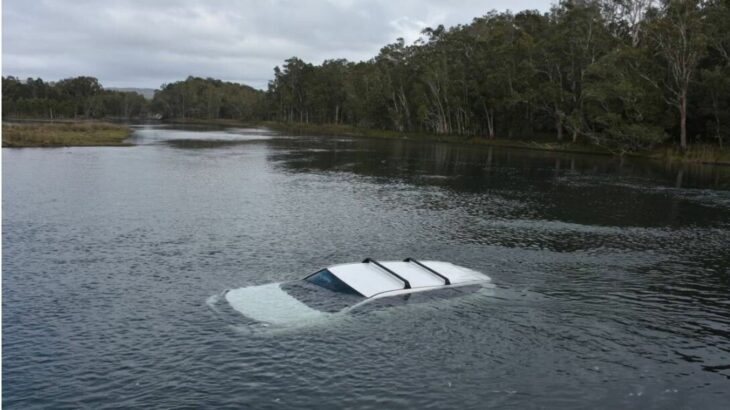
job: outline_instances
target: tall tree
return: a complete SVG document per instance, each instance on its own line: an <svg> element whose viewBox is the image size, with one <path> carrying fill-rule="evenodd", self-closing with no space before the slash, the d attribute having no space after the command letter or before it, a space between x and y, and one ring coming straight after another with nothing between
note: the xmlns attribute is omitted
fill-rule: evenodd
<svg viewBox="0 0 730 410"><path fill-rule="evenodd" d="M688 97L691 84L695 77L699 62L706 52L706 43L705 36L702 30L702 13L699 0L665 0L660 14L650 21L647 30L650 43L656 57L664 64L665 76L656 84L665 90L667 103L676 108L680 117L680 146L683 150L687 150L687 119ZM654 81L648 77L649 81Z"/></svg>

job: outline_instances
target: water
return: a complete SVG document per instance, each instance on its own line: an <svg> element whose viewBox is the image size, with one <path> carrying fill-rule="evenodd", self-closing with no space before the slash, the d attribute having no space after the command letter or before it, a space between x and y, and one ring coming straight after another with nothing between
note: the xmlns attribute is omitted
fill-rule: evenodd
<svg viewBox="0 0 730 410"><path fill-rule="evenodd" d="M730 168L680 167L611 158L402 141L322 137L290 137L253 129L215 130L140 127L130 148L3 149L3 405L8 408L215 407L246 408L726 408L730 395ZM220 295L224 290L299 278L329 264L359 260L368 256L389 260L412 257L451 261L489 274L496 285L493 293L452 300L397 304L283 331L253 332L254 324L228 310Z"/></svg>

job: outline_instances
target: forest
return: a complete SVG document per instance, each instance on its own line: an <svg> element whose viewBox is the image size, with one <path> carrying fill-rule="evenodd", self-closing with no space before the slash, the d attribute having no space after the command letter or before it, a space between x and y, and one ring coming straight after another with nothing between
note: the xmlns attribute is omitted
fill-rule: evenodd
<svg viewBox="0 0 730 410"><path fill-rule="evenodd" d="M48 84L39 79L22 81L11 77L3 78L3 115L13 117L133 117L156 116L168 119L228 119L315 124L341 124L360 128L413 133L458 135L487 138L560 141L596 145L619 154L671 143L683 149L694 143L722 146L730 135L730 0L574 0L557 3L550 11L492 12L461 26L425 28L420 39L409 45L402 38L382 48L376 57L358 63L335 58L316 65L293 56L277 67L266 91L259 91L245 85L195 77L162 86L149 102L128 93L105 91L94 78L81 77Z"/></svg>
<svg viewBox="0 0 730 410"><path fill-rule="evenodd" d="M265 115L264 93L249 86L217 80L189 77L185 80L163 85L156 91L152 101L148 101L140 94L133 92L124 92L104 89L95 77L81 76L52 83L37 79L29 78L23 81L14 77L4 77L2 82L3 106L3 116L7 118L55 119L100 119L104 118L133 119L147 118L178 119L235 119L249 121L261 119Z"/></svg>
<svg viewBox="0 0 730 410"><path fill-rule="evenodd" d="M2 77L2 108L3 118L67 119L72 118L133 118L148 115L148 103L142 95L132 92L121 92L105 90L96 78L85 76L66 79L56 82L46 82L39 78L29 78L24 81L13 76Z"/></svg>

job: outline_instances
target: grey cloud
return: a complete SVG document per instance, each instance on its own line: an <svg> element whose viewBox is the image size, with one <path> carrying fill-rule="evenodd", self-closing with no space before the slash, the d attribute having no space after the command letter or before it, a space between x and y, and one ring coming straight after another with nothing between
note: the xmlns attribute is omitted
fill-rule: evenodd
<svg viewBox="0 0 730 410"><path fill-rule="evenodd" d="M275 66L293 55L317 64L328 58L367 59L375 55L381 47L400 37L412 42L425 26L464 24L492 10L548 9L551 2L547 0L441 1L434 0L370 1L345 0L311 1L275 0L204 1L178 0L147 1L127 0L116 1L5 0L3 4L3 75L30 76L53 80L82 74L96 76L106 86L158 87L162 83L183 79L188 75L208 76L264 88Z"/></svg>

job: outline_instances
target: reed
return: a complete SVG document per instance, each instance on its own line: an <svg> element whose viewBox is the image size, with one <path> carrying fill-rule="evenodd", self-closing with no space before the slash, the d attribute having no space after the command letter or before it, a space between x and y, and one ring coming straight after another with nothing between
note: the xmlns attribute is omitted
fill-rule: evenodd
<svg viewBox="0 0 730 410"><path fill-rule="evenodd" d="M130 128L126 126L101 122L83 121L85 122L55 122L33 123L2 123L2 147L55 147L78 146L127 146L131 144L125 142L131 132Z"/></svg>

